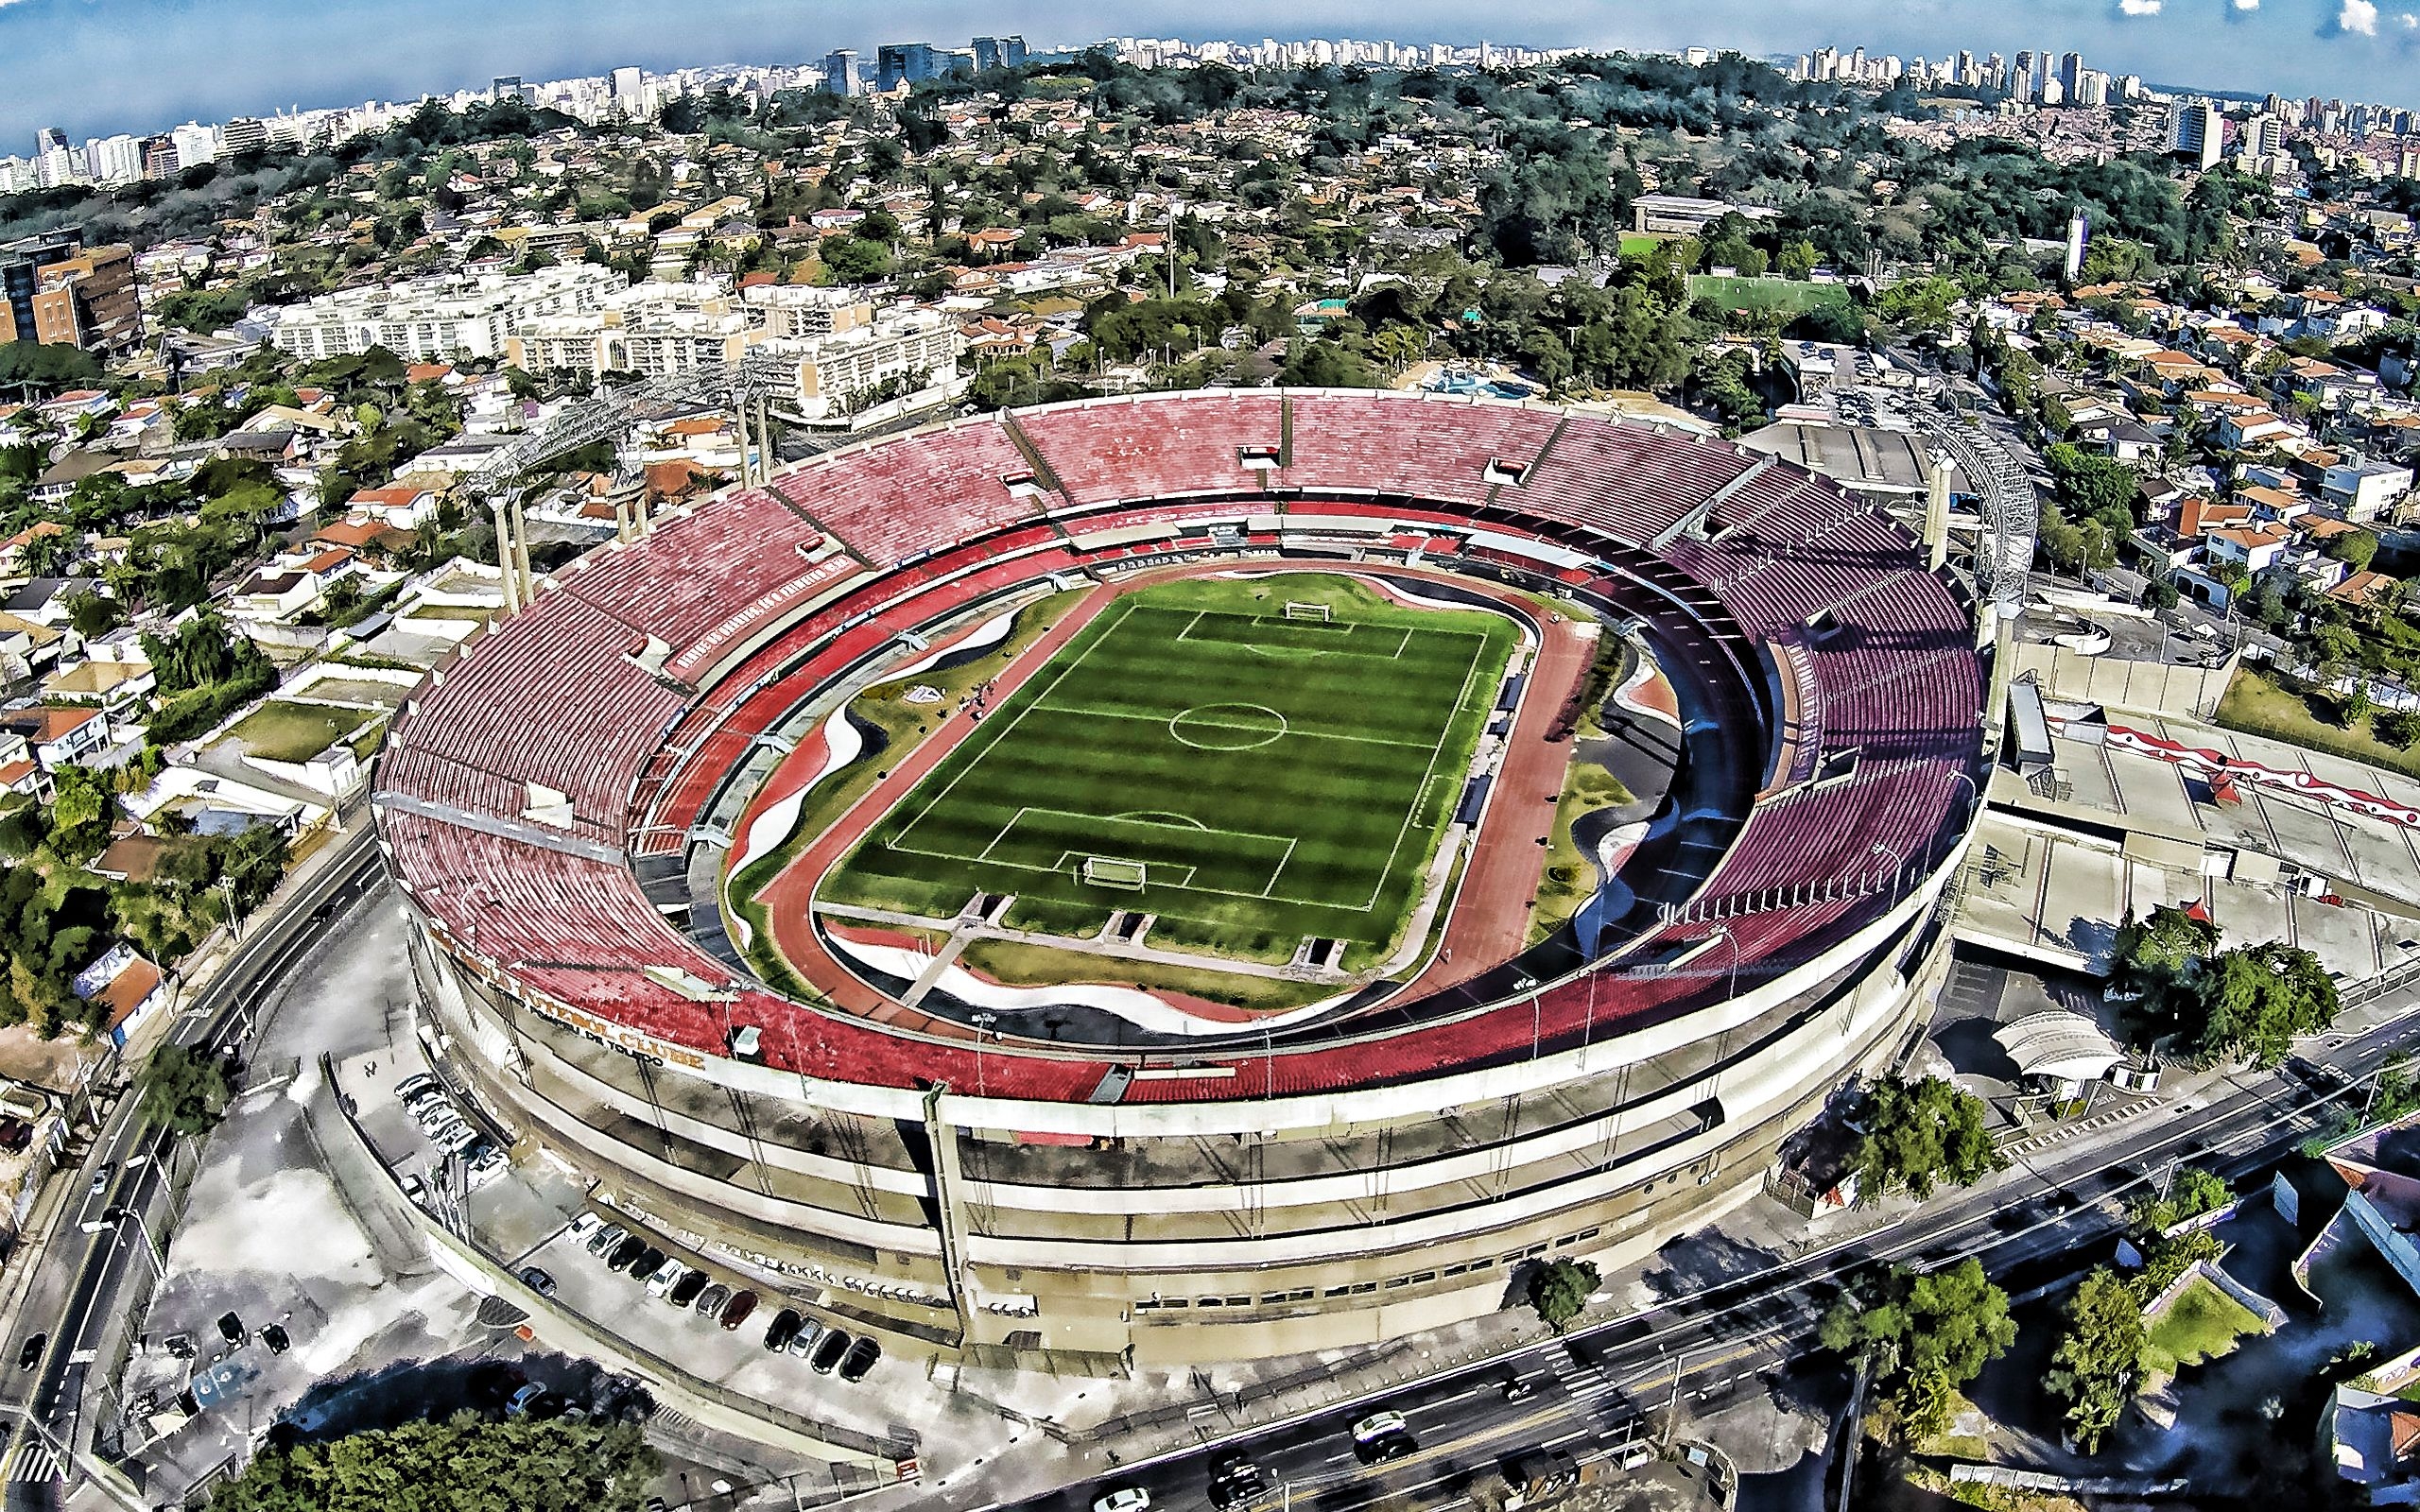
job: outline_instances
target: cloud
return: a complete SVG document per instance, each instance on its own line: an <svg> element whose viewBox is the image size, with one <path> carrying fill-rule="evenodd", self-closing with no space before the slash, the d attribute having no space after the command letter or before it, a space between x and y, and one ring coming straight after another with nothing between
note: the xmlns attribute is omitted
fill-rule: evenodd
<svg viewBox="0 0 2420 1512"><path fill-rule="evenodd" d="M2238 11L2246 12L2257 10L2261 0L2232 0L2233 9Z"/></svg>
<svg viewBox="0 0 2420 1512"><path fill-rule="evenodd" d="M2119 0L2119 11L2130 18L2156 15L2162 10L2164 0Z"/></svg>
<svg viewBox="0 0 2420 1512"><path fill-rule="evenodd" d="M2374 0L2342 0L2342 6L2335 23L2340 33L2376 36L2377 31L2378 9Z"/></svg>

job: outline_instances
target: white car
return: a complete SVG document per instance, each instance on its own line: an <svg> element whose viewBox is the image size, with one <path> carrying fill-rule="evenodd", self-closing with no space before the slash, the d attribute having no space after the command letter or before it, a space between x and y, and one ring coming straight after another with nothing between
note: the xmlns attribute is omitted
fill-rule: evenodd
<svg viewBox="0 0 2420 1512"><path fill-rule="evenodd" d="M661 1297L670 1291L686 1272L687 1268L683 1263L676 1259L667 1259L665 1263L647 1282L647 1290L651 1297Z"/></svg>
<svg viewBox="0 0 2420 1512"><path fill-rule="evenodd" d="M458 1134L469 1130L469 1125L457 1116L427 1126L424 1132L428 1143L441 1150Z"/></svg>
<svg viewBox="0 0 2420 1512"><path fill-rule="evenodd" d="M584 1243L588 1236L600 1228L603 1225L602 1216L593 1211L584 1211L572 1220L566 1230L567 1237L575 1243Z"/></svg>
<svg viewBox="0 0 2420 1512"><path fill-rule="evenodd" d="M439 1143L447 1155L458 1156L480 1142L483 1137L477 1129L466 1124L462 1124Z"/></svg>
<svg viewBox="0 0 2420 1512"><path fill-rule="evenodd" d="M492 1146L466 1165L467 1183L470 1189L476 1190L493 1179L504 1172L508 1161L505 1153L501 1148Z"/></svg>
<svg viewBox="0 0 2420 1512"><path fill-rule="evenodd" d="M1408 1421L1402 1413L1391 1410L1385 1410L1374 1414L1354 1424L1353 1436L1357 1441L1365 1442L1408 1430Z"/></svg>
<svg viewBox="0 0 2420 1512"><path fill-rule="evenodd" d="M1113 1490L1097 1499L1093 1503L1093 1512L1144 1512L1152 1504L1149 1491L1139 1486L1129 1486Z"/></svg>

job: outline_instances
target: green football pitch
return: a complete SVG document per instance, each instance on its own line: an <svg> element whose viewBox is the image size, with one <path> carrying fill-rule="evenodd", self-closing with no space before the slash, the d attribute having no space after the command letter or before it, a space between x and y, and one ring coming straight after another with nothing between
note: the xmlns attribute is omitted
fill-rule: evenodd
<svg viewBox="0 0 2420 1512"><path fill-rule="evenodd" d="M1119 597L976 726L825 879L821 901L952 917L977 893L1017 896L1011 921L1063 933L1090 932L1118 909L1161 916L1152 939L1282 957L1305 935L1380 948L1396 937L1452 812L1518 632L1490 611L1404 608L1339 575L1289 574L1252 579L1193 579L1148 587Z"/></svg>

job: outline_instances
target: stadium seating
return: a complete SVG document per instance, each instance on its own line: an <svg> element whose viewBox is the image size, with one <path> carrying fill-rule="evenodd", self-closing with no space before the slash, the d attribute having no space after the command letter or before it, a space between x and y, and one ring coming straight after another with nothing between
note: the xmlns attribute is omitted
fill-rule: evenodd
<svg viewBox="0 0 2420 1512"><path fill-rule="evenodd" d="M1814 958L1912 887L1960 834L1971 801L1982 688L1966 603L1921 562L1905 531L1826 479L1677 429L1500 402L1371 393L1241 391L1103 401L972 419L827 455L671 514L648 537L566 568L526 610L467 645L397 717L376 789L383 834L416 903L458 952L486 960L555 1004L715 1055L742 1018L761 1028L766 1062L804 1074L909 1087L968 1076L963 1046L801 1005L740 983L666 924L626 865L596 858L596 848L671 854L750 745L814 693L913 630L1056 573L1107 572L1183 551L1274 557L1289 531L1208 531L1268 513L1368 519L1368 543L1542 573L1541 557L1456 540L1532 536L1603 565L1561 575L1656 626L1706 677L1710 717L1753 745L1772 729L1767 666L1787 679L1797 740L1785 770L1767 776L1762 747L1715 834L1737 833L1656 954L1720 932L1728 942L1681 971L1607 970L1543 991L1532 1015L1447 1014L1386 1032L1260 1053L1201 1047L1187 1056L1204 1074L1135 1080L1123 1095L1138 1102L1306 1092L1482 1064L1703 1005L1734 971L1748 980ZM994 1093L1080 1100L1109 1069L1094 1057L1000 1050L984 1074ZM557 843L526 819L531 782L570 796L572 817ZM646 972L670 967L731 996L702 1001ZM1239 454L1284 446L1284 469L1247 469Z"/></svg>

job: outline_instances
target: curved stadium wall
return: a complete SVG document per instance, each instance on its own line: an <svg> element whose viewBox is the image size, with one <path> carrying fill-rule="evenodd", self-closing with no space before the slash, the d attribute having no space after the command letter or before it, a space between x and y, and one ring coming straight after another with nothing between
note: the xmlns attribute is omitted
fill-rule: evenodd
<svg viewBox="0 0 2420 1512"><path fill-rule="evenodd" d="M1620 1263L1752 1194L1780 1141L1848 1076L1885 1064L1907 1040L1947 943L1938 906L1975 818L1983 685L1969 601L1891 520L1825 479L1720 441L1625 421L1475 398L1263 390L1108 400L980 417L821 456L666 516L644 539L594 552L429 678L395 723L374 795L383 848L419 923L413 953L451 1068L504 1118L596 1179L603 1199L855 1327L946 1354L1082 1366L1269 1355L1380 1340L1496 1308L1526 1261L1565 1255ZM821 693L901 664L935 629L1029 594L1174 561L1337 562L1418 564L1580 600L1651 646L1705 710L1706 787L1671 839L1703 864L1635 877L1636 904L1590 958L1294 1030L1167 1047L1063 1045L896 1008L775 992L729 946L718 877L768 739Z"/></svg>

